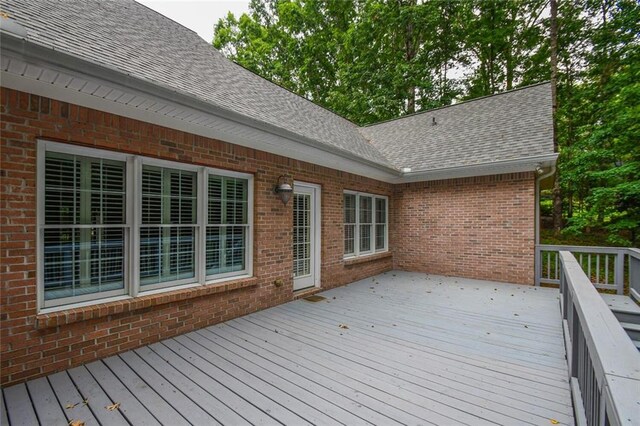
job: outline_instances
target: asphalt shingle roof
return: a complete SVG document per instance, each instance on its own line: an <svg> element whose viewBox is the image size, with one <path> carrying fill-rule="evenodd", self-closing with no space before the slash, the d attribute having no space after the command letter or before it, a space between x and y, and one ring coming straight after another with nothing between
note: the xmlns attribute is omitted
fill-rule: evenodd
<svg viewBox="0 0 640 426"><path fill-rule="evenodd" d="M432 170L481 164L549 154L553 154L553 127L550 83L536 85L412 115L362 128L361 132L398 168L408 167L415 171Z"/></svg>
<svg viewBox="0 0 640 426"><path fill-rule="evenodd" d="M233 111L323 145L352 153L367 161L393 168L412 167L414 171L458 165L465 165L553 153L549 85L540 85L362 128L344 118L258 76L227 59L193 31L132 0L4 0L0 8L27 30L27 40L58 50L193 97L217 107ZM432 117L436 117L437 126L431 126Z"/></svg>

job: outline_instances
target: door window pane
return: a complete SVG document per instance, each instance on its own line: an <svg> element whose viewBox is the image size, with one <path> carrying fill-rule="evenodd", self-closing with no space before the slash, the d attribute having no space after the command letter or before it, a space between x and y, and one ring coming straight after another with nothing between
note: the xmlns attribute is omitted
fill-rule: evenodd
<svg viewBox="0 0 640 426"><path fill-rule="evenodd" d="M293 250L293 264L294 278L311 275L311 195L303 193L294 193L294 207Z"/></svg>

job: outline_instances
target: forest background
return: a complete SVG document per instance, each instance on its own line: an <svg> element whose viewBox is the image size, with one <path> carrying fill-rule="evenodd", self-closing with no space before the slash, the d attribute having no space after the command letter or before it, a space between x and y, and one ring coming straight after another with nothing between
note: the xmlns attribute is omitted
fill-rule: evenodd
<svg viewBox="0 0 640 426"><path fill-rule="evenodd" d="M554 186L542 192L541 209L550 229L542 233L542 242L596 245L640 245L640 3L634 0L341 0L251 0L248 13L238 17L230 14L216 23L213 45L229 58L252 71L361 125L372 123L550 80L554 89L555 141L559 157Z"/></svg>

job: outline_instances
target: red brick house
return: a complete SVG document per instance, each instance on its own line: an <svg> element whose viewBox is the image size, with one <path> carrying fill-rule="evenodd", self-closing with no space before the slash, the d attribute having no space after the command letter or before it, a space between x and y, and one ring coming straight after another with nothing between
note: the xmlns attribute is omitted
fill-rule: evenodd
<svg viewBox="0 0 640 426"><path fill-rule="evenodd" d="M2 3L1 52L1 274L1 385L5 385L73 366L291 300L299 295L338 286L393 269L398 269L533 285L537 184L554 167L550 86L541 84L365 127L360 127L230 62L193 32L133 1L40 2L12 0ZM275 187L292 184L292 199L285 205Z"/></svg>

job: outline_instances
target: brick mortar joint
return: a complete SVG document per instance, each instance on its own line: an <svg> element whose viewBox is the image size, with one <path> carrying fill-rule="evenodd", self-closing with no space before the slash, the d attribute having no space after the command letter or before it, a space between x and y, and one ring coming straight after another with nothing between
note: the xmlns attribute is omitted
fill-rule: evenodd
<svg viewBox="0 0 640 426"><path fill-rule="evenodd" d="M214 284L186 289L179 289L163 293L92 305L80 308L72 308L55 312L40 314L36 315L35 324L35 329L43 329L66 325L86 320L102 318L112 315L131 313L151 307L163 305L236 290L257 286L259 282L257 276L236 281Z"/></svg>

